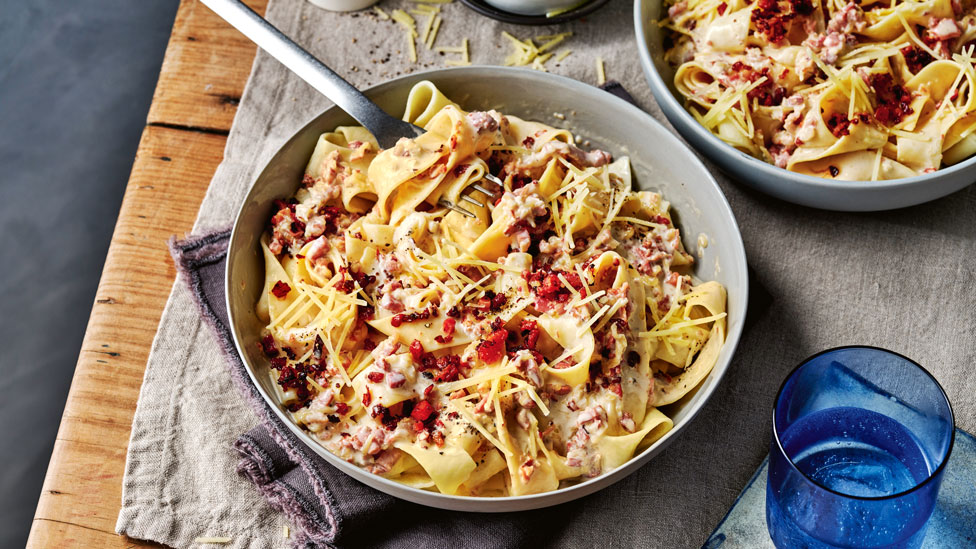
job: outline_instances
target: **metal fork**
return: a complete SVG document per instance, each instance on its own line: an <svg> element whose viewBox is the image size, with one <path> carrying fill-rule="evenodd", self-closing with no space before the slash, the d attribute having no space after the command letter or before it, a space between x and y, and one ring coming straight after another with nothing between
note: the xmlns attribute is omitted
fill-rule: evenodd
<svg viewBox="0 0 976 549"><path fill-rule="evenodd" d="M219 16L350 115L373 134L381 148L391 148L402 137L415 138L425 132L422 128L389 115L357 89L239 0L200 0ZM442 198L438 204L467 216L475 217L474 213ZM471 187L490 197L497 194L476 183ZM484 208L482 203L467 195L462 195L460 199ZM502 182L489 174L484 177L500 186Z"/></svg>

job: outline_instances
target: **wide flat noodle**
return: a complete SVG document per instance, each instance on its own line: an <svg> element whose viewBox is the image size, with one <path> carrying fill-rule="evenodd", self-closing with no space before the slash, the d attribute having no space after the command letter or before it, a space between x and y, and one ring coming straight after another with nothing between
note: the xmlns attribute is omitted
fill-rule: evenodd
<svg viewBox="0 0 976 549"><path fill-rule="evenodd" d="M675 402L687 394L705 378L716 363L725 339L725 319L721 318L713 322L707 341L694 361L680 374L669 379L663 376L655 378L653 406L663 406ZM690 308L699 306L708 311L709 315L716 315L725 312L726 295L724 287L714 282L709 282L693 288L693 296L686 301L686 307Z"/></svg>

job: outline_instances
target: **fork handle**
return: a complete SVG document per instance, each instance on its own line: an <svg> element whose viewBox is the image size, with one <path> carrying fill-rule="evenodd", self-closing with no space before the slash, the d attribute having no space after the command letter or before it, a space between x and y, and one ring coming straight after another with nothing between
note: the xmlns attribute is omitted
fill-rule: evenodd
<svg viewBox="0 0 976 549"><path fill-rule="evenodd" d="M392 147L400 137L414 137L420 134L419 128L387 114L357 89L239 0L200 0L231 25L358 121L374 135L382 148Z"/></svg>

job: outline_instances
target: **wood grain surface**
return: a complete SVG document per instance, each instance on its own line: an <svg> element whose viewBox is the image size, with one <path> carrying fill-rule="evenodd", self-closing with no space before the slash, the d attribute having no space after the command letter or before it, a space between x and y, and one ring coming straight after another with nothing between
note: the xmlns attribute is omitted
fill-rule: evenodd
<svg viewBox="0 0 976 549"><path fill-rule="evenodd" d="M152 340L176 274L166 244L169 237L189 232L213 173L222 158L224 145L256 51L254 46L196 0L181 1L152 104L130 176L100 282L30 534L28 547L146 547L157 546L116 535L113 531L121 503L121 486L131 425ZM250 0L246 3L263 14L267 0Z"/></svg>

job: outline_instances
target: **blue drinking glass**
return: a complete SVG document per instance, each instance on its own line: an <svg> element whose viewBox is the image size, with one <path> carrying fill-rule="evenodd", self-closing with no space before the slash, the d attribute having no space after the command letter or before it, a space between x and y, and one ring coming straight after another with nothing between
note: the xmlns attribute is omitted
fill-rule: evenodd
<svg viewBox="0 0 976 549"><path fill-rule="evenodd" d="M904 356L879 348L856 346L825 350L802 363L786 378L775 400L766 497L766 518L770 535L777 548L920 548L928 520L933 510L954 439L954 418L948 398L938 382L921 366Z"/></svg>

